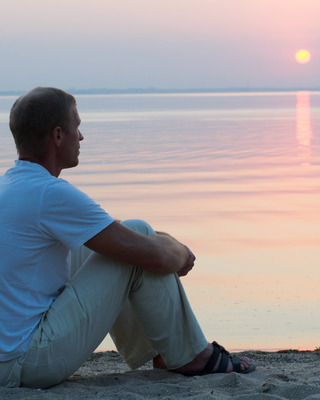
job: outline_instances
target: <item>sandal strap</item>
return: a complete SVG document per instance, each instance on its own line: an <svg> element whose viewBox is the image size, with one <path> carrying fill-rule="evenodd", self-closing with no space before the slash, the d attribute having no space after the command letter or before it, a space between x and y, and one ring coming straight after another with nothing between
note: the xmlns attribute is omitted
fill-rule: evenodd
<svg viewBox="0 0 320 400"><path fill-rule="evenodd" d="M209 373L212 371L218 360L220 355L220 346L215 342L213 342L214 348L212 353L206 365L203 370L204 373Z"/></svg>
<svg viewBox="0 0 320 400"><path fill-rule="evenodd" d="M221 358L217 372L218 373L224 373L228 370L227 369L229 363L229 360L230 356L223 352L221 352Z"/></svg>
<svg viewBox="0 0 320 400"><path fill-rule="evenodd" d="M219 373L226 372L228 366L230 355L230 354L225 348L214 341L212 344L213 344L214 348L213 352L208 361L204 369L203 368L203 372L209 373L212 371L218 360L221 353L221 357L219 365L217 372Z"/></svg>
<svg viewBox="0 0 320 400"><path fill-rule="evenodd" d="M241 368L240 359L238 356L231 356L231 360L233 365L233 371L236 372L240 373L241 372Z"/></svg>

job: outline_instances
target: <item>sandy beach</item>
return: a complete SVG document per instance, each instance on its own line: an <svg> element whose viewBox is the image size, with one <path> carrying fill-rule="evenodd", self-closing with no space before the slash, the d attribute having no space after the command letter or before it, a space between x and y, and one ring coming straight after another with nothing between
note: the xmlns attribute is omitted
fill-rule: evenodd
<svg viewBox="0 0 320 400"><path fill-rule="evenodd" d="M185 377L175 373L162 370L153 370L151 363L136 371L130 371L118 353L113 351L94 353L81 368L67 380L59 385L45 390L39 390L23 388L14 389L0 388L0 398L8 400L19 399L23 400L44 399L76 399L108 399L112 400L125 399L132 400L159 399L218 400L240 399L244 400L277 400L281 399L308 400L320 399L320 351L309 351L286 350L277 352L268 352L254 351L245 353L257 366L257 370L247 375L234 373L226 374L216 374L198 377ZM244 353L236 353L240 356Z"/></svg>

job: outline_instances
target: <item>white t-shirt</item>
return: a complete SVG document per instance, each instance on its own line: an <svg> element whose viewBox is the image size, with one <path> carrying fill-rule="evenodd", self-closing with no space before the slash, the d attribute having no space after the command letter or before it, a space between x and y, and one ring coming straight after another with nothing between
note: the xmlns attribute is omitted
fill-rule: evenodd
<svg viewBox="0 0 320 400"><path fill-rule="evenodd" d="M1 256L0 269L0 361L6 361L17 357L25 353L43 313L59 295L70 277L70 250L75 250L114 221L102 208L89 197L63 179L53 177L46 169L38 164L20 160L0 178L0 252Z"/></svg>

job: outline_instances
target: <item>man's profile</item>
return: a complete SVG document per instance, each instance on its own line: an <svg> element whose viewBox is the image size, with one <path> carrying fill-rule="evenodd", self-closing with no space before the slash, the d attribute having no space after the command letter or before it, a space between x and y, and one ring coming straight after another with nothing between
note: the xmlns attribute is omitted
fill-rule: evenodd
<svg viewBox="0 0 320 400"><path fill-rule="evenodd" d="M74 97L60 89L38 87L18 98L11 109L10 126L19 156L14 166L0 177L0 249L2 256L0 267L2 289L0 293L0 386L45 388L57 384L67 378L81 366L109 332L118 350L128 365L134 370L153 358L155 367L168 369L188 375L233 371L243 373L251 372L256 368L247 358L232 356L216 342L210 343L205 338L186 297L179 278L189 273L194 265L195 257L189 248L167 234L155 231L142 220L116 221L87 195L59 177L61 170L78 166L81 140L85 139L79 128L81 122ZM77 273L70 277L70 250L75 252L73 262L77 263ZM90 256L80 257L82 245Z"/></svg>

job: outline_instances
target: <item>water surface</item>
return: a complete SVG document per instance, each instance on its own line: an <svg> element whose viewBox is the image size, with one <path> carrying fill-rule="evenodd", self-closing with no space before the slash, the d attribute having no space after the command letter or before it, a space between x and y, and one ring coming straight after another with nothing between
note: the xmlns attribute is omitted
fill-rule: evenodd
<svg viewBox="0 0 320 400"><path fill-rule="evenodd" d="M319 297L320 215L319 155L320 135L320 92L287 93L139 95L77 96L78 108L82 120L81 129L85 139L81 144L80 165L75 169L64 171L61 176L89 194L113 216L120 219L139 218L147 220L155 229L168 232L190 247L197 256L197 263L191 274L182 279L190 301L208 339L217 340L230 349L272 349L289 348L312 349L320 345ZM8 127L8 113L14 98L0 97L0 174L13 164L15 151ZM106 339L99 349L113 348L110 339Z"/></svg>

